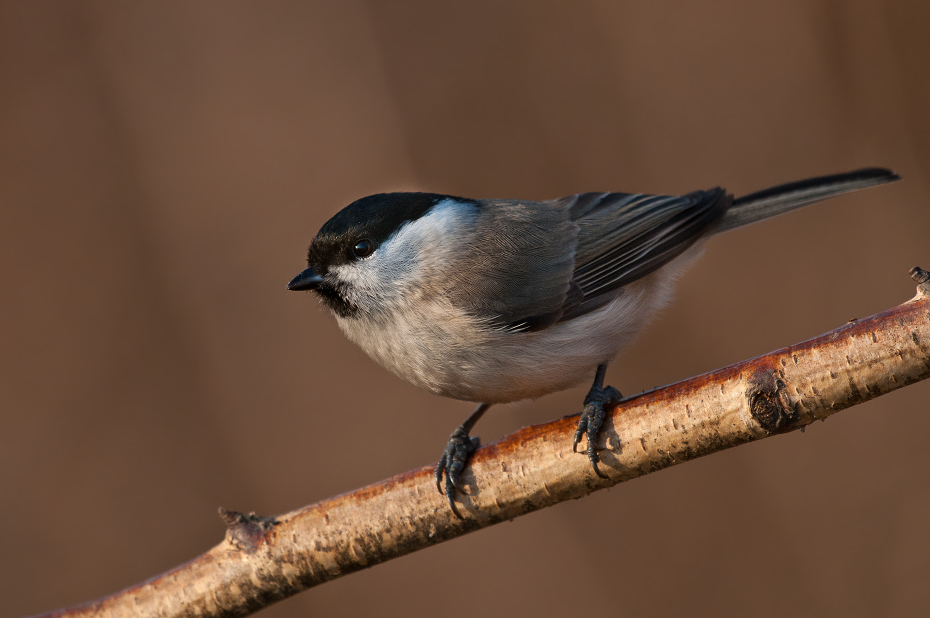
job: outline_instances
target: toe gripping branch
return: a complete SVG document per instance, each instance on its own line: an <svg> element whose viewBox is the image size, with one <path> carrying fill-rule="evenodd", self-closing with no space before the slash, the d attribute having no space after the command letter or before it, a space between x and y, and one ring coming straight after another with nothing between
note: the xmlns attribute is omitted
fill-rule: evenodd
<svg viewBox="0 0 930 618"><path fill-rule="evenodd" d="M491 404L481 404L469 418L452 433L436 468L435 477L438 491L446 497L453 512L458 518L463 519L455 504L456 491L462 494L466 493L462 485L460 476L470 456L476 451L480 444L479 437L470 437L469 433L485 411L489 408ZM443 478L445 474L445 483L443 488Z"/></svg>
<svg viewBox="0 0 930 618"><path fill-rule="evenodd" d="M479 439L468 434L491 404L481 404L470 417L452 433L435 470L435 478L438 491L447 498L452 511L459 519L463 518L455 504L456 493L467 494L461 482L461 475L470 457L480 445ZM610 386L603 387L607 365L598 365L593 384L584 401L584 407L574 437L572 451L577 453L577 446L583 437L587 437L587 446L586 453L596 475L602 478L609 478L597 468L600 461L597 447L598 437L606 416L606 410L621 402L622 396L618 390Z"/></svg>
<svg viewBox="0 0 930 618"><path fill-rule="evenodd" d="M604 387L603 383L606 372L606 365L600 365L597 369L594 382L588 394L584 400L584 408L581 414L575 434L572 450L577 453L577 447L583 436L587 438L587 446L586 453L596 475L602 478L609 478L599 470L598 465L600 460L597 447L598 436L606 416L606 409L614 406L622 400L622 394L615 388L610 386Z"/></svg>

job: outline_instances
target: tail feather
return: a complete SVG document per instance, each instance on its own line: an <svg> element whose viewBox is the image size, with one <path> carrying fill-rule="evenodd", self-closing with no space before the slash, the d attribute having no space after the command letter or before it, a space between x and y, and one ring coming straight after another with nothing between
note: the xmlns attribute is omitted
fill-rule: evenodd
<svg viewBox="0 0 930 618"><path fill-rule="evenodd" d="M901 177L890 170L882 168L866 168L846 173L807 179L776 186L735 199L732 205L711 232L716 234L782 214L818 201L853 191L898 180Z"/></svg>

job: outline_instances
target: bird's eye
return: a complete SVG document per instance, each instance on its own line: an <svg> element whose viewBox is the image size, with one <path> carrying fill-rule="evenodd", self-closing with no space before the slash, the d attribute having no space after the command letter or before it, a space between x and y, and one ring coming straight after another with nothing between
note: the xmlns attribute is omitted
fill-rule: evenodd
<svg viewBox="0 0 930 618"><path fill-rule="evenodd" d="M364 258L371 254L374 250L374 243L367 239L363 239L354 244L353 251L354 255L358 258Z"/></svg>

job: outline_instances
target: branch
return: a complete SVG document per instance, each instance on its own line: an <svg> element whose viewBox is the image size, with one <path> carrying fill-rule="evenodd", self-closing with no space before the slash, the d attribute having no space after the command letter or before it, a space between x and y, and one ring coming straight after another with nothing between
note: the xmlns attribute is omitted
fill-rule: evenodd
<svg viewBox="0 0 930 618"><path fill-rule="evenodd" d="M788 348L624 400L604 423L601 470L610 478L598 479L584 455L573 455L570 447L578 415L523 429L476 452L464 476L470 493L462 499L463 520L455 517L436 488L432 466L404 473L382 482L272 518L219 510L227 525L226 539L203 555L155 578L88 604L44 615L49 616L243 616L318 584L542 508L599 490L682 462L776 434L797 430L846 408L930 377L930 273L915 267L910 274L919 283L917 297L904 304Z"/></svg>

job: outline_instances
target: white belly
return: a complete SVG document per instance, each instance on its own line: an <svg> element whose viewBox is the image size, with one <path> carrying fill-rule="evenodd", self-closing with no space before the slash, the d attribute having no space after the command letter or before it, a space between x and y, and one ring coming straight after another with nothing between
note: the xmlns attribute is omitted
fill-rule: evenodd
<svg viewBox="0 0 930 618"><path fill-rule="evenodd" d="M402 378L435 394L463 400L487 403L502 403L537 397L593 380L596 365L608 362L640 332L654 314L668 302L675 273L680 272L672 263L662 269L625 287L617 299L602 308L575 319L559 323L538 332L517 333L491 329L440 300L413 302L392 311L392 319L339 318L338 322L345 334L375 360Z"/></svg>

